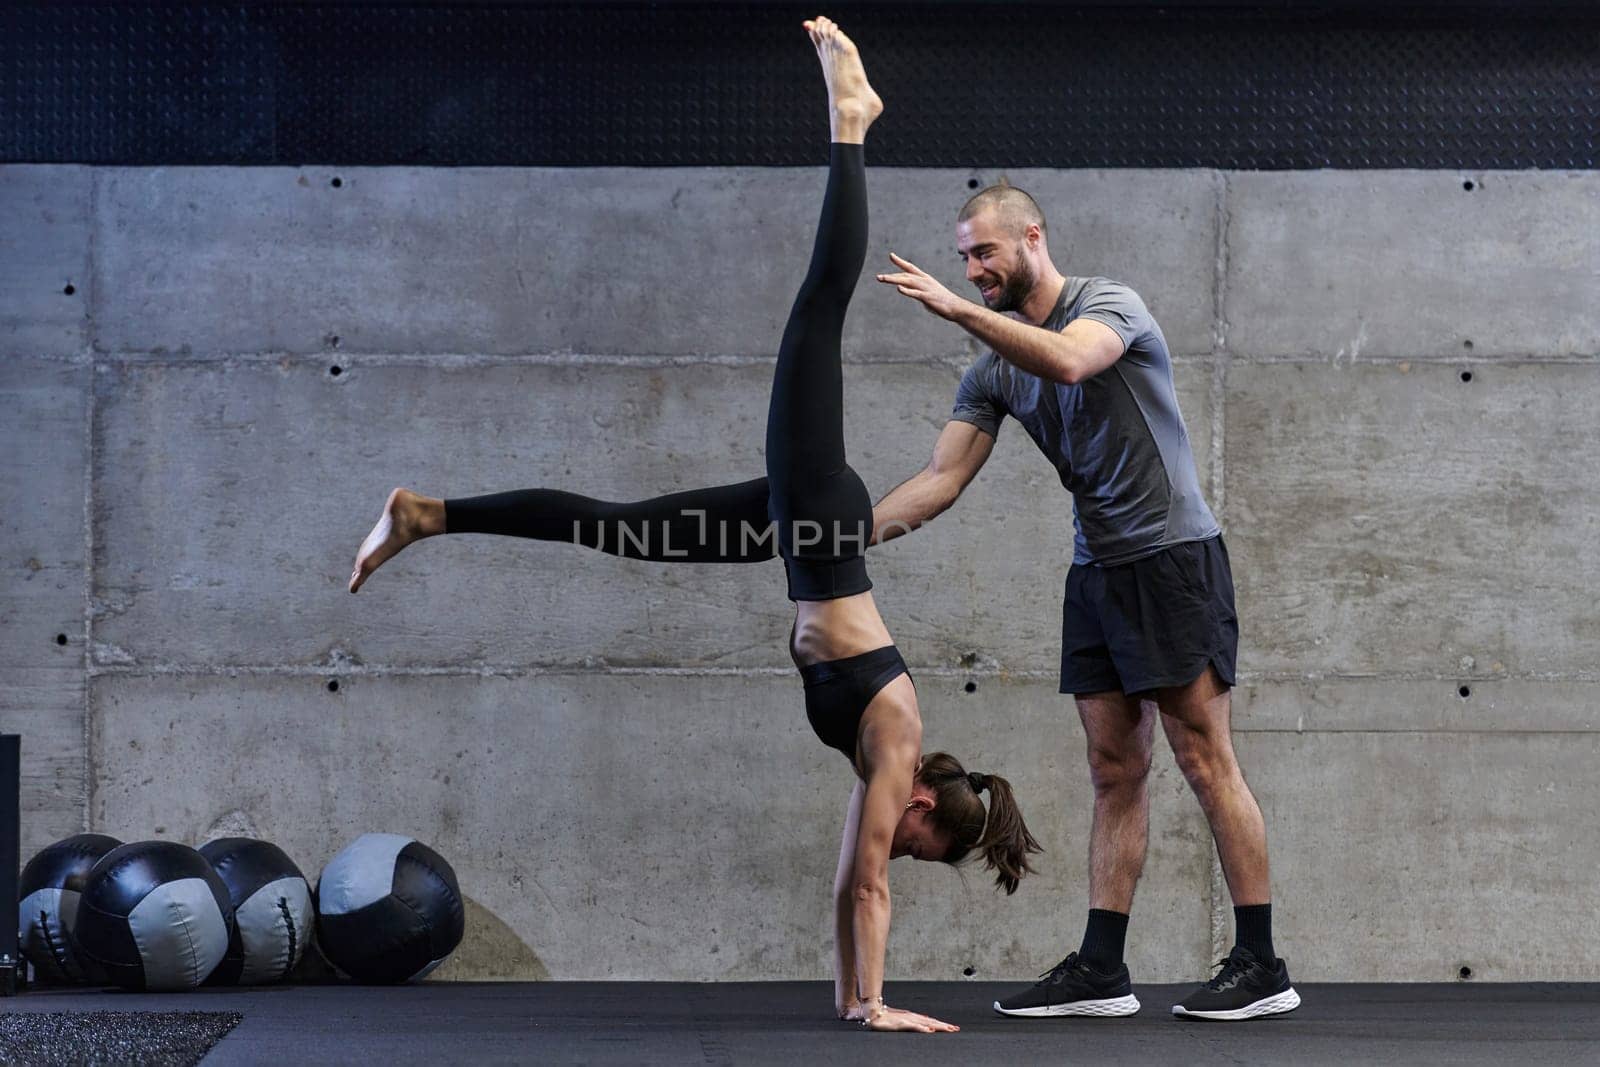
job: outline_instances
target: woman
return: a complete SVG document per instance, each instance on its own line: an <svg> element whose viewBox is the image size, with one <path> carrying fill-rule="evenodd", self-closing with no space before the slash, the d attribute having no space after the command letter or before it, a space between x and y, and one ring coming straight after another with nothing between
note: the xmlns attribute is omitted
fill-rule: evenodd
<svg viewBox="0 0 1600 1067"><path fill-rule="evenodd" d="M444 502L397 488L359 553L349 587L354 593L378 566L414 540L441 533L480 532L578 543L616 555L665 561L744 562L783 557L796 614L789 651L805 682L807 715L820 740L846 754L859 776L848 806L836 880L836 1008L840 1016L879 1030L954 1031L955 1026L883 1005L882 982L890 915L887 864L900 855L955 864L976 849L1008 893L1014 892L1038 845L1027 830L1006 779L967 772L943 752L921 757L921 723L913 682L875 606L861 553L871 526L871 501L858 475L845 463L840 343L845 312L866 256L867 212L863 148L865 133L882 109L852 42L828 18L805 22L821 61L830 99L830 173L811 265L789 317L779 353L769 409L766 479L617 505L544 488ZM979 793L992 797L987 812Z"/></svg>

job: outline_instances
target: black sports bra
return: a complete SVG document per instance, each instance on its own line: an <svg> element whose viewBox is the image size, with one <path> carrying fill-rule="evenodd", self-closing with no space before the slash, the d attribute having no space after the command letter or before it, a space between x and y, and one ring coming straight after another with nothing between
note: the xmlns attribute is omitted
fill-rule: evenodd
<svg viewBox="0 0 1600 1067"><path fill-rule="evenodd" d="M910 673L897 647L892 644L847 658L799 666L804 685L807 716L815 732L823 743L840 751L855 764L861 718L876 694L900 675Z"/></svg>

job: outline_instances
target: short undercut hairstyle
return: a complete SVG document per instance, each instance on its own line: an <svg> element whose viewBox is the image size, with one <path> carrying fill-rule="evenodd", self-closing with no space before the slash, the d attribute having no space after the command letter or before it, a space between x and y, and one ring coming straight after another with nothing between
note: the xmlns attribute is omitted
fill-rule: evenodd
<svg viewBox="0 0 1600 1067"><path fill-rule="evenodd" d="M1020 238L1030 224L1039 226L1041 233L1047 233L1046 220L1036 201L1026 192L1009 184L1002 179L1000 183L986 188L973 195L962 208L958 216L958 223L967 221L986 210L994 210L1001 225Z"/></svg>

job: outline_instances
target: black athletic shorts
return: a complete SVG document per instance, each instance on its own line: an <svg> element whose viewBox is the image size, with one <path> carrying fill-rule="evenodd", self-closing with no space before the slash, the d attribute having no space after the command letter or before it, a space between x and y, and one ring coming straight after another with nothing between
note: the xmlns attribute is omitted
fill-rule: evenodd
<svg viewBox="0 0 1600 1067"><path fill-rule="evenodd" d="M1131 694L1190 683L1210 664L1225 685L1234 685L1238 635L1231 567L1221 535L1207 540L1173 545L1147 557L1116 566L1075 565L1069 570L1064 593L1060 692L1074 694L1116 691Z"/></svg>

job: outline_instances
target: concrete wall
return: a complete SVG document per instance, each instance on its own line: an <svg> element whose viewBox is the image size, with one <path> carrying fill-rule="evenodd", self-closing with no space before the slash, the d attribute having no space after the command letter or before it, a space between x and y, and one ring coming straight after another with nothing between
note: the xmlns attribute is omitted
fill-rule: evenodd
<svg viewBox="0 0 1600 1067"><path fill-rule="evenodd" d="M445 973L459 977L801 978L828 974L828 890L850 770L811 738L782 642L790 618L779 566L675 568L617 561L565 548L463 536L413 547L353 599L342 590L354 551L393 484L450 495L548 483L622 498L758 475L770 357L809 248L821 170L105 169L0 167L0 568L0 728L25 735L24 850L82 828L197 842L226 827L278 840L310 872L363 830L412 832L453 860L474 909L470 941ZM1145 295L1178 354L1178 389L1211 500L1228 530L1244 627L1237 746L1269 820L1281 949L1302 979L1600 978L1600 921L1591 905L1599 786L1596 452L1600 450L1600 175L1559 174L1078 172L1013 172L1048 208L1057 258L1068 270L1126 279ZM883 612L919 678L929 742L1012 778L1048 854L1015 899L935 865L896 864L892 977L1030 977L1076 945L1084 905L1089 796L1074 708L1054 691L1060 585L1070 553L1070 501L1015 425L954 513L871 559ZM851 458L878 494L923 463L974 345L961 333L866 281L850 313L847 378ZM1129 942L1137 979L1199 979L1230 938L1231 922L1204 820L1165 753L1156 765L1151 855ZM873 265L893 248L958 285L951 219L981 171L873 171Z"/></svg>

